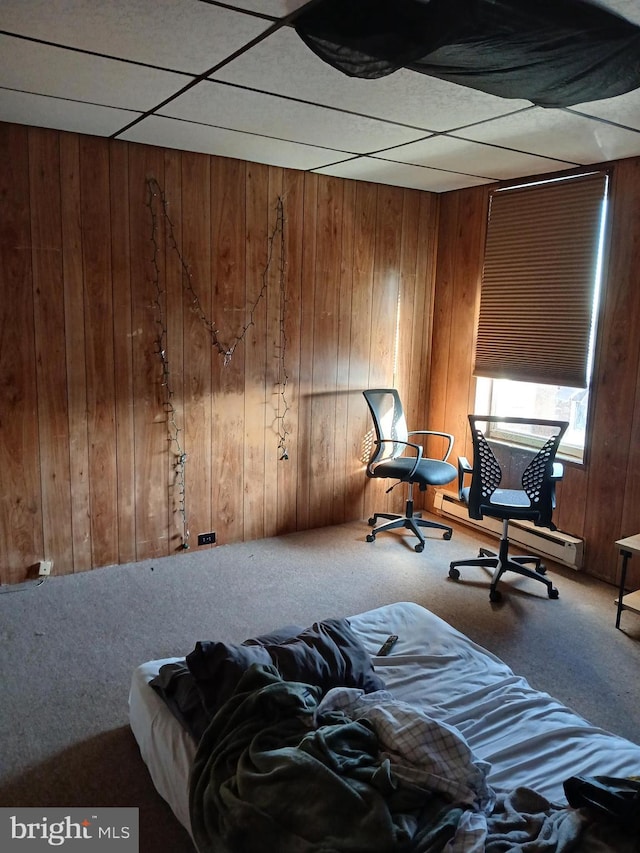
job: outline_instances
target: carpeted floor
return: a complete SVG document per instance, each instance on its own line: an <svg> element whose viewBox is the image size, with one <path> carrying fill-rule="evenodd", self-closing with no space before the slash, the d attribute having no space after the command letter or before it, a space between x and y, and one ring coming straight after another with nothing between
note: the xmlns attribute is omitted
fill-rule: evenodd
<svg viewBox="0 0 640 853"><path fill-rule="evenodd" d="M479 568L463 569L460 583L447 579L449 561L474 554L481 539L467 528L456 527L452 541L443 541L436 532L421 555L414 553L412 540L394 532L380 536L373 545L364 542L368 527L361 522L117 567L109 567L73 576L53 576L39 586L0 588L1 693L0 806L139 806L142 852L153 853L192 851L190 840L153 788L128 726L127 700L132 668L145 660L189 653L196 640L218 638L238 641L282 624L310 624L317 619L358 613L394 601L411 600L425 606L498 655L537 688L549 692L596 724L636 740L640 702L640 617L624 612L621 632L614 629L616 590L568 569L554 567L549 571L560 592L559 601L548 600L544 585L510 575L503 585L504 599L500 606L488 602L488 575Z"/></svg>

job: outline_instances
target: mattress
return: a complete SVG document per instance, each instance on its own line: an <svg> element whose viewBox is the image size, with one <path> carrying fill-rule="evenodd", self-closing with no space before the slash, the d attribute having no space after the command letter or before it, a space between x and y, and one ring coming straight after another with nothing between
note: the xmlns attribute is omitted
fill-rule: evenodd
<svg viewBox="0 0 640 853"><path fill-rule="evenodd" d="M518 786L530 787L555 803L566 803L562 782L574 775L605 775L624 777L637 775L640 764L640 746L595 726L547 694L533 689L524 678L516 675L505 663L426 609L414 603L404 602L381 607L349 618L351 626L373 657L390 633L399 637L389 657L374 657L375 670L396 698L419 706L432 717L457 727L478 757L490 763L489 783L497 790L513 791ZM149 684L164 664L179 658L143 662L133 673L129 699L130 725L155 786L185 828L191 832L189 816L189 775L197 746Z"/></svg>

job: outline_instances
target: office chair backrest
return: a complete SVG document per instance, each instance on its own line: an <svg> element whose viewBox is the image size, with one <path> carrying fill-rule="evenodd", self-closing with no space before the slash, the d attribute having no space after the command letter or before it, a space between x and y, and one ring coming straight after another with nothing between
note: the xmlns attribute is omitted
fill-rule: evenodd
<svg viewBox="0 0 640 853"><path fill-rule="evenodd" d="M568 426L567 422L544 419L469 415L474 455L472 480L468 500L470 517L478 519L483 517L484 507L488 509L491 497L498 487L524 491L530 503L531 517L537 525L550 526L555 500L555 482L552 475L556 455L562 438ZM508 442L508 431L517 432L520 426L530 427L528 431L538 436L543 445L535 452L512 452ZM519 460L521 469L517 473L518 482L503 483L506 465L512 460ZM501 455L506 460L501 465L496 455L498 448L505 450ZM495 439L498 427L502 435L501 439Z"/></svg>
<svg viewBox="0 0 640 853"><path fill-rule="evenodd" d="M408 433L406 421L399 395L396 389L369 389L362 392L371 412L377 439L377 446L369 462L370 465L386 458L396 458L402 455L406 448L404 443L394 444L389 439L407 443Z"/></svg>

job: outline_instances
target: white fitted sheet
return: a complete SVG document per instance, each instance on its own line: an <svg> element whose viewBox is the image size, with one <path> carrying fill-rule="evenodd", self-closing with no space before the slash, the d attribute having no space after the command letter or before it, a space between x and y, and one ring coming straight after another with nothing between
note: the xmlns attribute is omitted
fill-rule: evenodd
<svg viewBox="0 0 640 853"><path fill-rule="evenodd" d="M350 617L350 624L373 656L390 633L400 637L389 657L373 658L376 670L396 697L419 706L432 716L458 727L477 756L491 763L489 782L496 788L511 790L519 786L531 787L553 801L564 803L563 781L573 775L609 775L621 777L637 775L640 767L640 746L593 726L547 694L534 690L525 679L514 674L506 664L427 610L413 603L402 602ZM197 746L148 683L164 664L177 658L146 662L134 670L129 698L130 725L156 789L171 807L179 821L190 831L188 799L189 774Z"/></svg>

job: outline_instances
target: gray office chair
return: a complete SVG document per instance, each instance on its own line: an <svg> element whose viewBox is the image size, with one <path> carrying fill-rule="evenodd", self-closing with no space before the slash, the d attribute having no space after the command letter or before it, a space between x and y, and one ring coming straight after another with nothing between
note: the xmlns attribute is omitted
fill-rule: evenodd
<svg viewBox="0 0 640 853"><path fill-rule="evenodd" d="M508 570L546 584L549 599L558 599L559 592L545 576L546 569L540 558L532 555L509 556L509 520L529 520L538 526L556 529L552 521L552 514L555 507L555 484L563 477L563 466L554 459L569 422L529 418L469 415L474 457L472 467L464 456L458 459L458 495L467 505L470 518L481 519L486 516L502 520L503 526L498 553L480 547L478 557L450 562L449 577L454 580L461 578L458 566L482 566L493 570L489 596L492 603L502 600L497 585L503 574ZM539 450L527 450L508 440L523 428L538 438ZM472 480L469 486L464 485L469 474Z"/></svg>
<svg viewBox="0 0 640 853"><path fill-rule="evenodd" d="M408 491L404 515L377 512L367 521L373 529L367 536L367 542L373 542L378 533L400 528L406 528L412 531L419 541L415 546L415 552L422 552L426 542L420 528L434 528L444 530L443 539L451 539L452 528L434 521L423 519L419 513L414 513L413 486L417 483L422 492L429 486L440 486L452 482L456 476L456 468L447 462L453 445L453 436L448 433L430 430L408 431L402 405L397 390L392 389L370 389L363 392L373 419L376 436L374 448L367 466L367 477L393 479L399 481L387 489L387 493L401 482L407 483ZM442 459L427 458L423 454L423 445L407 439L414 436L439 436L445 440L446 446ZM379 518L388 519L385 523L375 527ZM411 456L403 455L409 451Z"/></svg>

